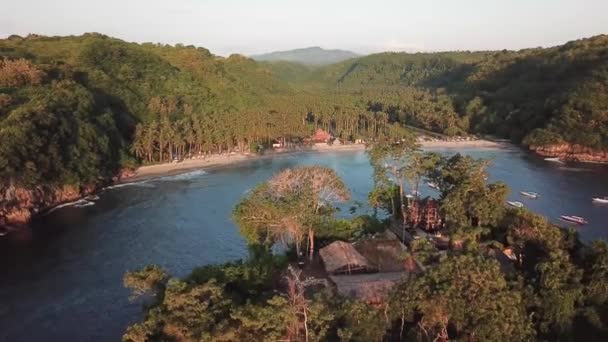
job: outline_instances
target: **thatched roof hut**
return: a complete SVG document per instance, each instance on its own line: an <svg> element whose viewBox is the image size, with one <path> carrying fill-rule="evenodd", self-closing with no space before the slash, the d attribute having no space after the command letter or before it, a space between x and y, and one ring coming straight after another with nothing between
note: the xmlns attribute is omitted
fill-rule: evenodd
<svg viewBox="0 0 608 342"><path fill-rule="evenodd" d="M325 270L330 274L345 274L371 272L377 271L378 270L349 243L341 241L336 241L331 244L320 249L319 253L325 266Z"/></svg>
<svg viewBox="0 0 608 342"><path fill-rule="evenodd" d="M405 253L407 249L399 240L393 239L369 239L357 242L355 245L356 250L362 255L381 272L397 272L405 270Z"/></svg>

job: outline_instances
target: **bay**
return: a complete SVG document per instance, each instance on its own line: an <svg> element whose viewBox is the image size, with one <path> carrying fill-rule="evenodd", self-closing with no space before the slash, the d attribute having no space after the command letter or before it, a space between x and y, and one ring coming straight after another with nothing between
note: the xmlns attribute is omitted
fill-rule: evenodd
<svg viewBox="0 0 608 342"><path fill-rule="evenodd" d="M127 184L103 191L93 205L63 207L40 219L29 229L0 241L0 340L13 341L61 340L84 341L118 341L127 326L141 317L141 303L128 301L129 292L121 286L124 272L157 263L175 276L184 276L194 267L206 264L221 263L247 256L245 245L230 217L234 204L256 185L281 169L302 165L324 165L335 169L352 191L352 200L342 206L342 213L346 214L350 206L367 201L367 195L372 185L372 171L365 152L350 152L286 155L205 171L199 170ZM459 151L476 157L492 159L489 181L503 181L511 187L510 199L521 201L531 210L544 215L557 223L560 214L584 216L590 223L578 229L584 242L608 238L608 206L593 204L590 198L608 195L608 167L604 165L551 163L517 148L509 149L475 149ZM537 191L542 197L534 200L520 197L519 191ZM423 195L437 194L426 186L422 191ZM434 150L447 154L457 152L452 149ZM364 205L358 213L371 212Z"/></svg>

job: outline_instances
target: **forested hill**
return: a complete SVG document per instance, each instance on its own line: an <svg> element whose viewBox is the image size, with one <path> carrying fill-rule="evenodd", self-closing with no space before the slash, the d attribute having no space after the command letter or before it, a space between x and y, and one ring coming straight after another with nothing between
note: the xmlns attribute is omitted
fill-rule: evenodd
<svg viewBox="0 0 608 342"><path fill-rule="evenodd" d="M304 48L285 51L279 51L263 54L250 56L251 58L257 61L284 61L298 63L306 65L326 65L336 63L360 56L350 51L334 49L330 50L317 47L307 47L309 48Z"/></svg>
<svg viewBox="0 0 608 342"><path fill-rule="evenodd" d="M258 62L240 55L224 58L215 56L205 49L192 46L130 43L98 34L65 37L13 36L0 42L0 222L24 201L31 204L26 196L16 195L15 188L35 189L44 195L66 185L77 188L106 181L121 168L145 162L161 162L192 155L237 150L257 150L274 142L300 141L320 126L343 139L372 138L393 124L404 124L452 135L470 132L494 134L535 145L549 145L564 142L600 149L608 147L608 35L571 42L554 48L516 51L428 53L424 54L386 53L357 58L326 66L307 66L286 62ZM66 198L54 196L48 202L62 201Z"/></svg>
<svg viewBox="0 0 608 342"><path fill-rule="evenodd" d="M472 132L493 134L534 145L558 144L564 142L599 149L608 148L608 36L603 35L567 43L562 46L509 51L424 53L381 53L339 63L310 71L307 77L283 77L289 81L300 81L301 85L307 84L348 93L377 92L380 99L393 92L407 93L424 91L440 96L445 95L449 97L449 103L441 108L453 107L460 118L460 127ZM399 106L399 99L391 99L388 103L394 107ZM285 75L286 66L276 71L279 76Z"/></svg>
<svg viewBox="0 0 608 342"><path fill-rule="evenodd" d="M202 48L178 46L173 47L154 44L133 44L96 34L86 34L78 37L13 37L0 41L0 152L0 179L27 184L37 184L41 182L78 183L95 181L102 174L115 172L119 164L131 159L130 149L135 125L140 122L146 123L165 115L171 122L191 113L204 114L210 120L225 122L235 117L228 117L223 113L263 107L274 96L289 94L289 88L252 60L236 55L221 59Z"/></svg>
<svg viewBox="0 0 608 342"><path fill-rule="evenodd" d="M0 223L27 220L30 213L55 202L69 200L84 188L105 182L123 167L139 164L139 152L133 143L136 134L145 126L155 127L146 137L146 148L153 149L157 155L169 149L176 151L186 135L200 138L204 135L209 149L224 150L233 147L235 136L254 120L244 114L268 113L271 108L279 108L292 94L288 86L276 78L264 67L250 59L237 55L222 59L202 48L129 43L98 34L86 34L82 36L48 37L32 35L25 37L12 36L0 42ZM70 191L61 190L69 185Z"/></svg>

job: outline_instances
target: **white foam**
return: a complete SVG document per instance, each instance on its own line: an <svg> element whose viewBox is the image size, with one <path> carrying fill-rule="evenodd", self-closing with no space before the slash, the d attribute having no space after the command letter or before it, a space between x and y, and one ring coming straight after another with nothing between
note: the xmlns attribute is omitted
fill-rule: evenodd
<svg viewBox="0 0 608 342"><path fill-rule="evenodd" d="M64 207L73 206L78 208L83 207L94 205L96 203L87 200L85 199L81 199L71 202L64 203L56 206L46 211L45 215L53 212L59 209Z"/></svg>
<svg viewBox="0 0 608 342"><path fill-rule="evenodd" d="M76 200L78 201L69 202L58 205L54 207L53 207L47 211L46 210L46 214L49 214L58 209L65 207L74 205L80 201L82 200Z"/></svg>
<svg viewBox="0 0 608 342"><path fill-rule="evenodd" d="M153 179L156 181L183 181L188 180L195 179L203 175L207 174L207 172L203 170L194 170L196 171L192 171L169 176L165 176Z"/></svg>
<svg viewBox="0 0 608 342"><path fill-rule="evenodd" d="M74 204L74 207L79 208L91 206L95 204L94 202L89 201L85 200L81 200Z"/></svg>
<svg viewBox="0 0 608 342"><path fill-rule="evenodd" d="M146 181L136 182L121 183L109 186L104 188L103 190L108 190L120 188L130 186L153 188L156 187L152 184L148 183L147 179Z"/></svg>

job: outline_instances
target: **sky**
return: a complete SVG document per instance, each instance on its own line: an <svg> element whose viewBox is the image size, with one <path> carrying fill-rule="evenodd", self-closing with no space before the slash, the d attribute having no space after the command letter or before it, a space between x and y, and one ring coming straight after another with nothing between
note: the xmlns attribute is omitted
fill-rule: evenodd
<svg viewBox="0 0 608 342"><path fill-rule="evenodd" d="M24 35L31 33L46 35L79 35L86 32L97 32L133 42L153 42L202 46L219 55L238 53L246 55L313 46L344 49L363 54L385 51L428 51L516 49L559 45L568 41L608 32L608 0L376 0L370 1L348 0L102 0L0 0L0 38L13 34Z"/></svg>

